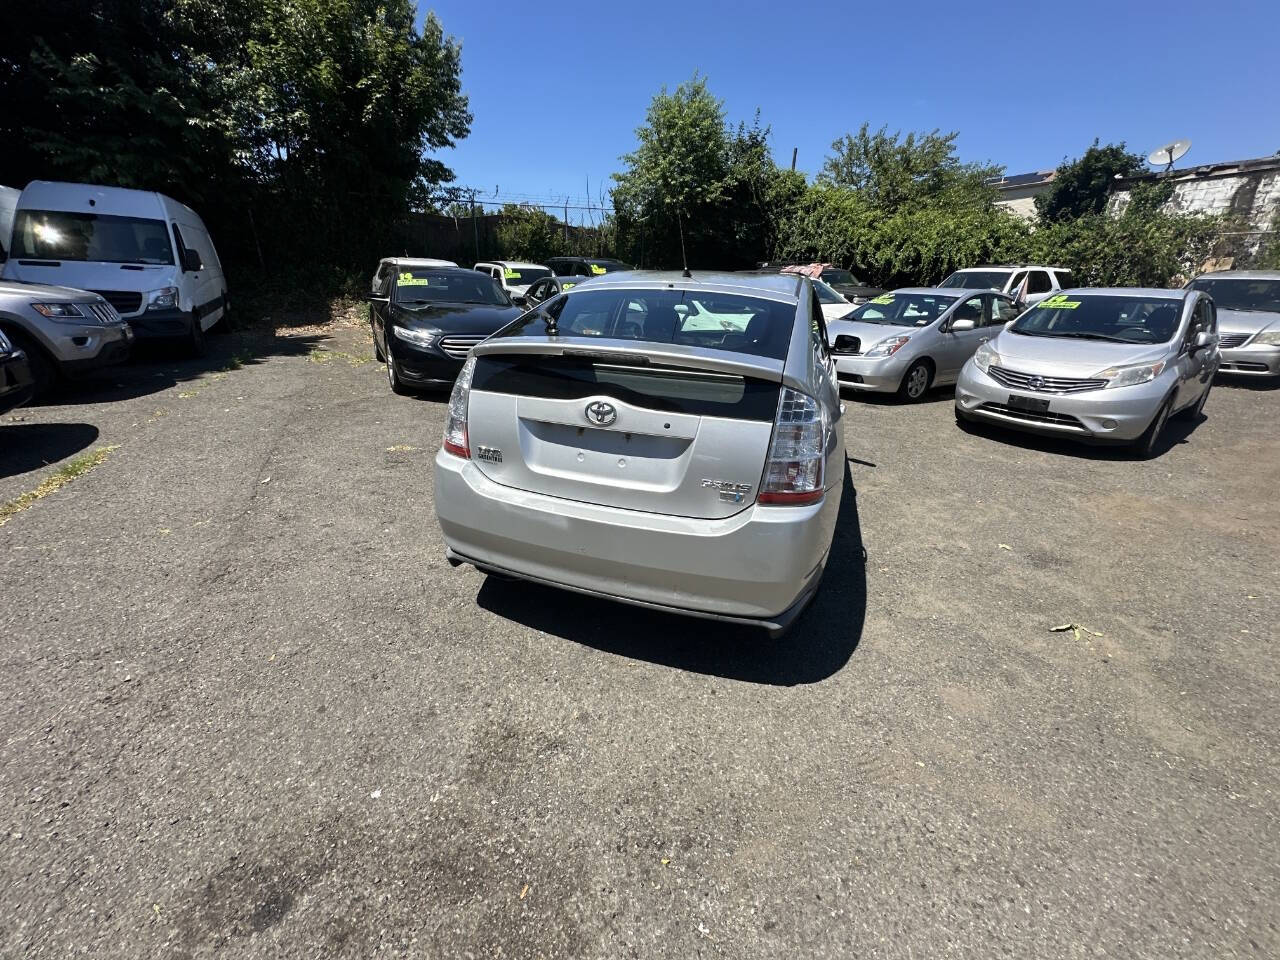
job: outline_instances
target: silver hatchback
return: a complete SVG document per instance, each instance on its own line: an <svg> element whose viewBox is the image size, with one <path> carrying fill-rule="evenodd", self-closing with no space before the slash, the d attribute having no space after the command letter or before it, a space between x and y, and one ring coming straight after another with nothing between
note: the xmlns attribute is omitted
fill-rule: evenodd
<svg viewBox="0 0 1280 960"><path fill-rule="evenodd" d="M1012 298L999 292L933 288L903 288L875 297L844 318L828 323L839 385L852 390L897 393L909 402L922 399L931 387L954 383L965 362L1019 312Z"/></svg>
<svg viewBox="0 0 1280 960"><path fill-rule="evenodd" d="M1213 298L1217 314L1222 373L1242 376L1280 378L1280 271L1222 271L1203 274L1192 281L1188 287L1208 294Z"/></svg>
<svg viewBox="0 0 1280 960"><path fill-rule="evenodd" d="M1204 408L1219 362L1214 301L1202 292L1146 288L1096 288L1064 291L1038 303L981 348L965 366L956 387L955 410L958 422L984 421L1024 430L1082 440L1132 444L1142 456L1153 456L1168 418L1183 411L1196 416Z"/></svg>
<svg viewBox="0 0 1280 960"><path fill-rule="evenodd" d="M840 403L820 305L805 277L617 273L584 282L540 305L474 348L451 395L444 441L435 463L435 506L450 561L640 605L762 626L775 636L784 632L817 590L831 545L844 480L844 445Z"/></svg>

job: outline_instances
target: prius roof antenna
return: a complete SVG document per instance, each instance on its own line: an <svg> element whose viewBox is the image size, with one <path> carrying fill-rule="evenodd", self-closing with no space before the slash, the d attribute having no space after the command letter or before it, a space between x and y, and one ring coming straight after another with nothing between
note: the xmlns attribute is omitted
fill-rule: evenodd
<svg viewBox="0 0 1280 960"><path fill-rule="evenodd" d="M682 263L683 268L682 273L682 278L691 278L691 273L688 266L683 231L681 211L677 207L677 214L679 233L681 245Z"/></svg>

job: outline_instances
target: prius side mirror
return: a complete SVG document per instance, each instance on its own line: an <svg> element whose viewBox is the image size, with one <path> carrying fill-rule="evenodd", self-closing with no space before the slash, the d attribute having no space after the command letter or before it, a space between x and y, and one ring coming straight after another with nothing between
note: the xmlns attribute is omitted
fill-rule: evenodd
<svg viewBox="0 0 1280 960"><path fill-rule="evenodd" d="M957 319L952 322L948 328L950 332L962 332L972 330L976 328L976 324L974 320L970 319Z"/></svg>

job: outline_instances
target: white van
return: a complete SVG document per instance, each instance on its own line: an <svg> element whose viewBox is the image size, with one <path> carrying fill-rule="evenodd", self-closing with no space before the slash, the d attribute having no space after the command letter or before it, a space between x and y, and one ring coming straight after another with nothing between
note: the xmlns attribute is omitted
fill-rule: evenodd
<svg viewBox="0 0 1280 960"><path fill-rule="evenodd" d="M204 351L204 332L222 320L229 310L225 277L212 241L201 218L188 207L156 192L84 184L32 181L20 194L15 215L11 246L2 274L5 279L85 289L101 294L128 322L139 338L183 338L196 353Z"/></svg>
<svg viewBox="0 0 1280 960"><path fill-rule="evenodd" d="M9 249L15 210L21 191L14 188L0 185L0 265L5 260Z"/></svg>

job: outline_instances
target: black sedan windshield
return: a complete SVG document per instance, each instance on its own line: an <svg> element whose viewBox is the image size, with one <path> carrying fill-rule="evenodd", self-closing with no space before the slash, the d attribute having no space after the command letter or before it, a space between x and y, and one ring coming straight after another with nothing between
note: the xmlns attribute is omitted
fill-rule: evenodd
<svg viewBox="0 0 1280 960"><path fill-rule="evenodd" d="M957 297L948 295L908 293L891 293L876 297L857 309L845 319L862 322L905 327L926 326L934 321L954 303Z"/></svg>
<svg viewBox="0 0 1280 960"><path fill-rule="evenodd" d="M432 302L475 303L497 306L509 306L510 302L507 296L490 276L472 271L423 268L403 269L397 276L394 298L397 303L428 303Z"/></svg>
<svg viewBox="0 0 1280 960"><path fill-rule="evenodd" d="M1012 332L1029 336L1099 340L1139 344L1168 342L1178 330L1183 301L1165 298L1154 299L1116 295L1058 294L1041 302L1018 318L1010 328Z"/></svg>
<svg viewBox="0 0 1280 960"><path fill-rule="evenodd" d="M947 277L939 286L946 288L982 289L991 289L1002 290L1011 275L1010 271L958 271Z"/></svg>
<svg viewBox="0 0 1280 960"><path fill-rule="evenodd" d="M1280 312L1280 279L1213 278L1202 278L1192 282L1191 288L1209 293L1218 309L1238 311Z"/></svg>

